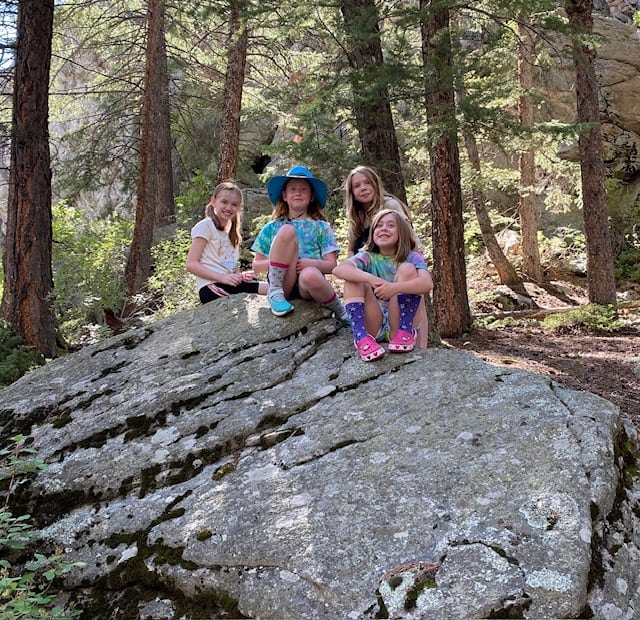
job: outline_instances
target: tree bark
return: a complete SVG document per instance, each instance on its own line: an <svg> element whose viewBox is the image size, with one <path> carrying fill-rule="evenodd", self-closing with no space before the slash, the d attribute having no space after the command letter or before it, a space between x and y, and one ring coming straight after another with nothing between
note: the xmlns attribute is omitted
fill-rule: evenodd
<svg viewBox="0 0 640 620"><path fill-rule="evenodd" d="M589 302L597 304L617 304L613 255L611 246L604 183L605 173L602 152L602 141L598 99L598 84L596 79L594 62L596 57L596 50L577 36L573 40L574 62L576 74L576 96L578 121L584 128L579 138L583 203L583 211L587 259L587 279ZM592 16L593 0L570 0L567 6L567 14L570 22L582 36L589 36L593 31L593 20Z"/></svg>
<svg viewBox="0 0 640 620"><path fill-rule="evenodd" d="M378 10L373 0L350 0L343 2L341 6L345 27L345 33L348 43L347 55L352 68L351 80L356 120L362 151L363 163L372 166L380 175L386 189L406 203L405 183L400 161L399 148L391 108L387 81L383 79L380 69L384 65L378 20Z"/></svg>
<svg viewBox="0 0 640 620"><path fill-rule="evenodd" d="M244 2L233 2L230 24L230 42L222 105L221 125L221 138L218 156L217 183L236 178L239 153L240 120L248 41L248 33L246 23L242 16Z"/></svg>
<svg viewBox="0 0 640 620"><path fill-rule="evenodd" d="M486 205L486 196L475 184L472 188L472 198L476 215L487 252L498 274L500 283L526 293L522 280L511 263L507 259L495 236L492 223ZM475 138L470 132L464 131L464 140L469 160L474 170L481 174L481 163Z"/></svg>
<svg viewBox="0 0 640 620"><path fill-rule="evenodd" d="M171 161L171 148L168 76L164 27L165 17L163 0L147 0L147 25L148 33L146 53L146 68L141 119L140 167L137 191L136 218L130 252L125 272L128 298L133 297L141 292L151 272L151 250L154 226L170 224L174 219L173 175Z"/></svg>
<svg viewBox="0 0 640 620"><path fill-rule="evenodd" d="M449 13L447 8L430 0L421 0L420 5L424 17L421 22L423 63L425 74L426 114L430 127L439 134L430 148L430 161L434 279L433 301L438 331L444 337L460 336L471 327L472 321L467 292L462 198L459 153L457 139L457 124L455 118L455 94L452 67L452 49L449 26Z"/></svg>
<svg viewBox="0 0 640 620"><path fill-rule="evenodd" d="M519 157L520 188L519 205L519 213L523 258L523 272L535 282L544 282L544 273L541 263L537 236L538 228L536 206L536 197L533 190L536 182L535 165L535 151L531 147L520 152ZM533 105L529 93L533 84L532 64L533 60L533 42L530 29L522 16L518 26L519 39L517 49L519 83L521 91L518 105L520 123L527 128L533 127L534 121Z"/></svg>
<svg viewBox="0 0 640 620"><path fill-rule="evenodd" d="M51 297L53 282L51 259L52 232L51 179L48 120L48 96L53 27L54 0L20 0L18 7L17 40L14 79L9 191L8 198L7 229L3 259L4 274L3 317L22 338L26 344L35 348L46 357L54 357L56 353L56 326Z"/></svg>

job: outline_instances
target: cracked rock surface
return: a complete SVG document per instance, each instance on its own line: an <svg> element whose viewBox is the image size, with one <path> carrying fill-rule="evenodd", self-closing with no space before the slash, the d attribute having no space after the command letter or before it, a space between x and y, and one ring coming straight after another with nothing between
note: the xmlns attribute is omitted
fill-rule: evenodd
<svg viewBox="0 0 640 620"><path fill-rule="evenodd" d="M65 577L66 604L77 604L89 618L203 619L207 618L322 619L521 617L538 619L565 617L633 618L640 603L637 462L636 434L611 403L587 393L568 390L540 376L492 366L468 354L441 348L389 356L373 363L360 362L347 331L317 305L295 301L296 310L284 319L271 316L264 298L234 296L115 337L40 368L0 392L0 421L4 438L23 432L49 467L18 493L18 501L40 519L41 546L65 548L69 560L85 563Z"/></svg>

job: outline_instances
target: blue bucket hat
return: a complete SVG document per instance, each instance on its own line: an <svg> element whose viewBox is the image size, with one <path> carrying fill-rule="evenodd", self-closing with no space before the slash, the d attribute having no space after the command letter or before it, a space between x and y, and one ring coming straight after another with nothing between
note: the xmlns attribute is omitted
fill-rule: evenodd
<svg viewBox="0 0 640 620"><path fill-rule="evenodd" d="M311 184L315 198L319 203L322 209L325 206L328 194L327 186L322 180L315 178L309 170L302 166L295 166L282 176L275 176L269 179L267 186L267 191L271 202L275 205L281 197L286 182L293 178L298 178L307 180Z"/></svg>

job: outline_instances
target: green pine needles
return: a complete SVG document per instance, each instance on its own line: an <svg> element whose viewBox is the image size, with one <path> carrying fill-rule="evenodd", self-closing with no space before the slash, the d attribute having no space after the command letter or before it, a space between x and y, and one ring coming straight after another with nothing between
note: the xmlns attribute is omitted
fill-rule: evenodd
<svg viewBox="0 0 640 620"><path fill-rule="evenodd" d="M29 514L14 516L9 509L9 502L13 491L21 478L45 469L47 465L35 458L35 451L24 447L24 437L19 435L11 438L11 445L0 450L0 496L5 500L0 510L0 617L4 620L13 620L31 618L46 618L52 620L62 620L79 617L80 611L63 612L56 604L57 599L55 585L55 580L72 568L81 566L83 564L65 562L62 551L57 551L50 555L31 551L28 544L34 540L36 533Z"/></svg>
<svg viewBox="0 0 640 620"><path fill-rule="evenodd" d="M15 381L30 370L44 363L43 357L36 351L31 348L26 346L20 337L4 322L0 322L0 388L6 386Z"/></svg>

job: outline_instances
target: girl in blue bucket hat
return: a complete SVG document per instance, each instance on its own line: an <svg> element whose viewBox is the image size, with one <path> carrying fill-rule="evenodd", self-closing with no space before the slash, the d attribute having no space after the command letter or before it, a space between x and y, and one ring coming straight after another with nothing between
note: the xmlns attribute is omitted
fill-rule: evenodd
<svg viewBox="0 0 640 620"><path fill-rule="evenodd" d="M294 298L312 299L333 312L338 320L345 325L350 325L345 309L325 274L331 273L337 262L339 247L333 230L322 214L328 195L326 184L303 166L295 166L284 175L271 177L267 184L267 192L274 207L271 221L262 228L250 249L254 253L253 268L256 273L268 273L269 291L267 296L272 313L277 316L284 316L295 308L287 301Z"/></svg>

